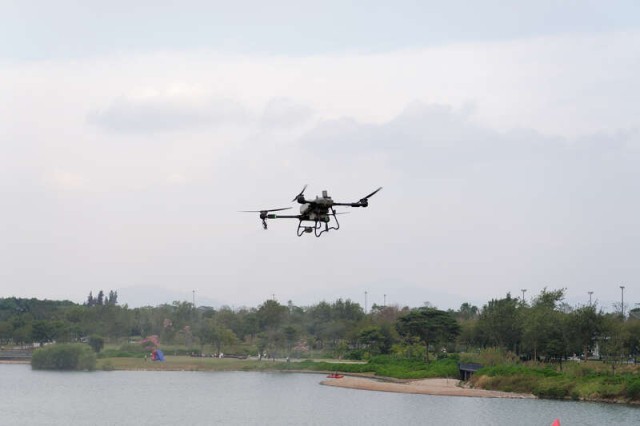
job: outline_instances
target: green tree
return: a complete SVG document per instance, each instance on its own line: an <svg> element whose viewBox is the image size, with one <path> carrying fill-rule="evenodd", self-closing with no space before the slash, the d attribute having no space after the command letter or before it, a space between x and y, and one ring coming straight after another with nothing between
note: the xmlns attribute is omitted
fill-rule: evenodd
<svg viewBox="0 0 640 426"><path fill-rule="evenodd" d="M620 314L616 313L603 316L603 325L602 334L598 341L600 352L605 361L610 362L613 372L615 373L616 364L627 358L628 351L625 344L629 341L629 330L625 327Z"/></svg>
<svg viewBox="0 0 640 426"><path fill-rule="evenodd" d="M533 358L537 359L540 354L547 356L559 356L563 351L564 342L563 333L563 325L564 315L557 309L564 296L564 289L549 291L545 288L533 301L531 308L526 311L524 319L523 336L523 347L533 353Z"/></svg>
<svg viewBox="0 0 640 426"><path fill-rule="evenodd" d="M283 334L287 347L287 354L290 355L293 345L296 341L299 335L299 330L295 327L291 325L288 325L283 328Z"/></svg>
<svg viewBox="0 0 640 426"><path fill-rule="evenodd" d="M12 340L13 334L13 327L10 321L0 321L0 344L5 344Z"/></svg>
<svg viewBox="0 0 640 426"><path fill-rule="evenodd" d="M600 335L603 329L603 317L602 313L597 313L595 305L588 305L574 310L570 315L569 320L570 328L572 331L570 338L576 352L584 354L585 360L588 359L589 354L597 339Z"/></svg>
<svg viewBox="0 0 640 426"><path fill-rule="evenodd" d="M273 330L277 329L283 322L287 313L287 307L282 305L274 300L267 300L258 308L257 313L260 327L263 331L268 329Z"/></svg>
<svg viewBox="0 0 640 426"><path fill-rule="evenodd" d="M462 320L469 320L477 318L479 311L478 307L465 302L460 306L459 310L455 313L456 317Z"/></svg>
<svg viewBox="0 0 640 426"><path fill-rule="evenodd" d="M96 300L94 298L92 294L92 291L90 291L90 292L87 299L86 305L90 307L95 305L96 304Z"/></svg>
<svg viewBox="0 0 640 426"><path fill-rule="evenodd" d="M391 346L391 342L388 330L383 330L382 326L377 325L366 327L359 332L358 341L371 355L376 355L389 353Z"/></svg>
<svg viewBox="0 0 640 426"><path fill-rule="evenodd" d="M32 342L32 323L29 322L17 327L14 326L13 335L12 337L14 342L19 345L23 345Z"/></svg>
<svg viewBox="0 0 640 426"><path fill-rule="evenodd" d="M450 313L433 308L424 307L413 310L398 320L397 328L400 335L410 340L415 339L424 344L426 351L426 361L429 362L429 344L445 344L454 340L460 331L460 327Z"/></svg>
<svg viewBox="0 0 640 426"><path fill-rule="evenodd" d="M267 348L273 353L275 353L276 349L284 344L284 338L281 331L281 328L286 318L288 310L287 307L282 305L274 300L267 300L257 309L257 318L262 337L267 339Z"/></svg>
<svg viewBox="0 0 640 426"><path fill-rule="evenodd" d="M118 303L118 299L117 301L118 296L117 291L110 290L109 293L109 294L106 300L106 304L109 305L117 305Z"/></svg>
<svg viewBox="0 0 640 426"><path fill-rule="evenodd" d="M97 335L93 335L89 336L88 342L89 346L93 349L95 353L99 353L104 347L105 339L101 336Z"/></svg>
<svg viewBox="0 0 640 426"><path fill-rule="evenodd" d="M504 299L493 299L484 306L479 316L477 327L478 337L475 339L484 346L502 347L507 349L516 350L520 342L522 333L521 314L522 304L516 299L511 297L509 292Z"/></svg>
<svg viewBox="0 0 640 426"><path fill-rule="evenodd" d="M225 346L233 344L237 341L237 338L231 329L220 323L214 318L209 318L202 325L198 333L202 343L211 344L215 347L217 353L222 353Z"/></svg>
<svg viewBox="0 0 640 426"><path fill-rule="evenodd" d="M40 346L47 342L53 341L55 337L55 329L50 321L42 320L33 321L31 331L31 339L32 341L40 343Z"/></svg>
<svg viewBox="0 0 640 426"><path fill-rule="evenodd" d="M629 354L633 356L637 359L640 355L640 319L636 319L630 316L630 319L624 323L624 326L627 331L626 334L628 337L627 346Z"/></svg>

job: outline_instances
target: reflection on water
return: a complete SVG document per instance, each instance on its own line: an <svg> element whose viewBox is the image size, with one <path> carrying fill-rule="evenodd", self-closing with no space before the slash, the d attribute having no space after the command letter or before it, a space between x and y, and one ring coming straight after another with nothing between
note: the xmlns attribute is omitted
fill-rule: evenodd
<svg viewBox="0 0 640 426"><path fill-rule="evenodd" d="M561 418L562 426L577 425L640 425L640 408L618 405L558 401L470 398L386 393L344 389L318 385L325 376L313 374L240 372L115 372L71 373L32 371L28 365L6 365L0 365L0 425L156 425L173 424L206 425L221 424L258 425L440 425L550 425L554 418Z"/></svg>

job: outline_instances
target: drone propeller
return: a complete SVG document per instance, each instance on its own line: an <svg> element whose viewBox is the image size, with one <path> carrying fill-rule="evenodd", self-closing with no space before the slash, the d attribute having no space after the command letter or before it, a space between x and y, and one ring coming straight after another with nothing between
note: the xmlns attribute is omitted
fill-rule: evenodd
<svg viewBox="0 0 640 426"><path fill-rule="evenodd" d="M372 197L374 195L382 189L382 187L380 187L368 195L359 200L359 201L357 204L362 207L367 207L368 205L368 198Z"/></svg>
<svg viewBox="0 0 640 426"><path fill-rule="evenodd" d="M362 198L362 200L365 200L371 197L381 190L383 188L381 187L380 187L368 195Z"/></svg>
<svg viewBox="0 0 640 426"><path fill-rule="evenodd" d="M264 219L267 215L268 213L273 212L291 209L293 207L288 207L286 208L265 209L263 210L243 211L239 211L241 212L256 213L260 213L260 217Z"/></svg>
<svg viewBox="0 0 640 426"><path fill-rule="evenodd" d="M260 216L259 216L262 221L263 228L266 230L267 228L267 223L266 221L270 212L274 212L279 211L291 209L293 207L286 207L288 208L283 208L267 209L263 210L245 211L241 211L239 212L257 213L255 212L260 213Z"/></svg>
<svg viewBox="0 0 640 426"><path fill-rule="evenodd" d="M308 185L306 183L300 192L300 193L293 198L292 202L298 200L299 203L303 204L304 202L304 198L303 194L306 189ZM303 198L300 198L301 197Z"/></svg>
<svg viewBox="0 0 640 426"><path fill-rule="evenodd" d="M286 207L288 208L283 208L269 209L261 210L245 211L241 211L239 212L244 212L255 213L255 212L259 213L266 212L270 212L286 210L293 208L291 207Z"/></svg>

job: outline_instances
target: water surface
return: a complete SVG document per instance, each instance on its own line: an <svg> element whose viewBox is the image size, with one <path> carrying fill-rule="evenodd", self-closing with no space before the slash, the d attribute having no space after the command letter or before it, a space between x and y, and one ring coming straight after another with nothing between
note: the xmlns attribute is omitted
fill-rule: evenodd
<svg viewBox="0 0 640 426"><path fill-rule="evenodd" d="M0 425L161 425L170 424L203 425L227 424L234 425L449 425L550 425L554 418L560 418L563 425L640 425L640 408L623 405L560 401L455 397L388 393L346 389L319 385L325 376L314 374L246 372L167 372L159 371L67 372L32 371L29 365L0 364Z"/></svg>

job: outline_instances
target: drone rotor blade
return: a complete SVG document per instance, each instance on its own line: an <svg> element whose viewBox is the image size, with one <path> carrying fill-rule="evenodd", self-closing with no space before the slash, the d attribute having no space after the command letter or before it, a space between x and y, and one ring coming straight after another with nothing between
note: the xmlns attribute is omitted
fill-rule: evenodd
<svg viewBox="0 0 640 426"><path fill-rule="evenodd" d="M306 183L304 186L298 195L297 195L293 198L292 202L297 200L300 196L302 196L308 185Z"/></svg>
<svg viewBox="0 0 640 426"><path fill-rule="evenodd" d="M286 210L293 208L291 207L286 207L288 208L284 208L266 209L262 210L244 211L240 211L240 212L259 213L268 212L272 212Z"/></svg>
<svg viewBox="0 0 640 426"><path fill-rule="evenodd" d="M381 187L380 187L368 195L364 197L363 198L363 199L367 199L371 197L381 190L383 188Z"/></svg>

